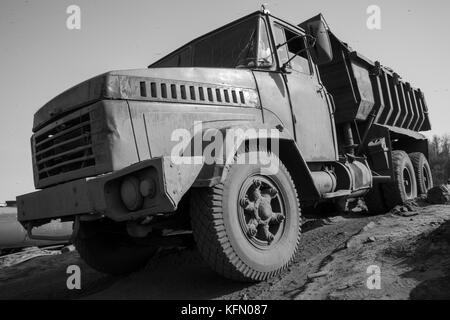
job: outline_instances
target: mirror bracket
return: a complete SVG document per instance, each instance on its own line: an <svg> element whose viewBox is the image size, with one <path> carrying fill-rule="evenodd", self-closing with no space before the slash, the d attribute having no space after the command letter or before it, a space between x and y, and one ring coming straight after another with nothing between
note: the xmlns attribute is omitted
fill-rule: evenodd
<svg viewBox="0 0 450 320"><path fill-rule="evenodd" d="M280 68L280 71L285 74L290 74L293 72L287 69L288 65L287 66L288 62L284 63Z"/></svg>

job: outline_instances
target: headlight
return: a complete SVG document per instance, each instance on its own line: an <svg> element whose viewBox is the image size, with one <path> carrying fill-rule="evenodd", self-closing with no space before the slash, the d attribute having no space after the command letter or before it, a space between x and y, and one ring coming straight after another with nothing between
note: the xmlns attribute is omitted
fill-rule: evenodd
<svg viewBox="0 0 450 320"><path fill-rule="evenodd" d="M125 178L122 183L120 189L121 198L124 204L128 210L133 211L137 211L142 207L143 203L143 197L140 191L140 183L139 179L133 176Z"/></svg>

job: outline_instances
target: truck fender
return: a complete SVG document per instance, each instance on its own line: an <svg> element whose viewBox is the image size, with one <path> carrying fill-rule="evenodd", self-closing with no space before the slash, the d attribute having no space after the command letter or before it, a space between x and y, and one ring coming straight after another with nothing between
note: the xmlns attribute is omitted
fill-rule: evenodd
<svg viewBox="0 0 450 320"><path fill-rule="evenodd" d="M193 187L198 187L213 186L224 181L227 177L228 171L236 153L240 149L247 147L253 143L256 146L260 146L261 141L280 159L287 168L293 179L297 189L300 199L306 201L313 201L320 198L320 194L315 185L309 168L291 134L282 128L277 128L269 127L263 124L256 126L252 123L219 129L224 142L225 141L233 141L236 143L230 149L226 143L222 143L222 149L217 153L221 156L216 158L214 163L205 163L196 180L193 184ZM237 134L238 138L233 140ZM230 138L230 134L235 136Z"/></svg>
<svg viewBox="0 0 450 320"><path fill-rule="evenodd" d="M93 212L103 214L116 221L122 221L139 218L147 215L175 211L182 197L189 190L202 169L203 164L199 158L192 157L190 163L176 163L169 155L140 162L123 169L107 175L87 181L88 188ZM154 181L155 195L150 198L148 202L144 202L143 206L138 210L131 212L124 207L120 202L120 185L124 179L131 176L136 178L141 181L146 180Z"/></svg>

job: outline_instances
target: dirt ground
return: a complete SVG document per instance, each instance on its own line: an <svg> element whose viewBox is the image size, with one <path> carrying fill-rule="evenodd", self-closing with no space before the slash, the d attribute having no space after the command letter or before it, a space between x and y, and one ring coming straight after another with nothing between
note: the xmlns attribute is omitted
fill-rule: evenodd
<svg viewBox="0 0 450 320"><path fill-rule="evenodd" d="M418 207L414 212L376 216L358 214L338 215L321 219L307 220L303 227L304 233L299 252L294 263L284 274L264 282L253 284L233 282L222 278L209 269L202 260L195 248L164 250L150 260L145 268L128 276L114 277L99 273L87 266L79 257L76 251L36 258L14 266L0 268L0 299L450 299L450 206L438 205ZM74 264L81 266L81 290L67 290L67 267ZM368 279L373 279L373 268L379 271L380 287L367 286Z"/></svg>

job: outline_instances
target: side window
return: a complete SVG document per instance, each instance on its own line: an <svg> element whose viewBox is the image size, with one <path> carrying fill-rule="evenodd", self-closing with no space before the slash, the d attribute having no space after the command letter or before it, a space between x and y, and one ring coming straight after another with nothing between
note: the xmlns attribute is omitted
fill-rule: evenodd
<svg viewBox="0 0 450 320"><path fill-rule="evenodd" d="M284 30L280 25L275 24L274 30L275 42L275 46L277 46L286 42L286 38ZM288 61L287 45L283 45L279 47L277 51L280 62L280 64L283 64Z"/></svg>
<svg viewBox="0 0 450 320"><path fill-rule="evenodd" d="M285 45L280 47L278 53L280 57L281 63L285 63L288 59L292 58L290 65L291 68L296 71L307 74L311 74L311 67L306 49L305 39L297 34L279 25L275 25L275 30L277 42L280 44L282 43L289 42Z"/></svg>

